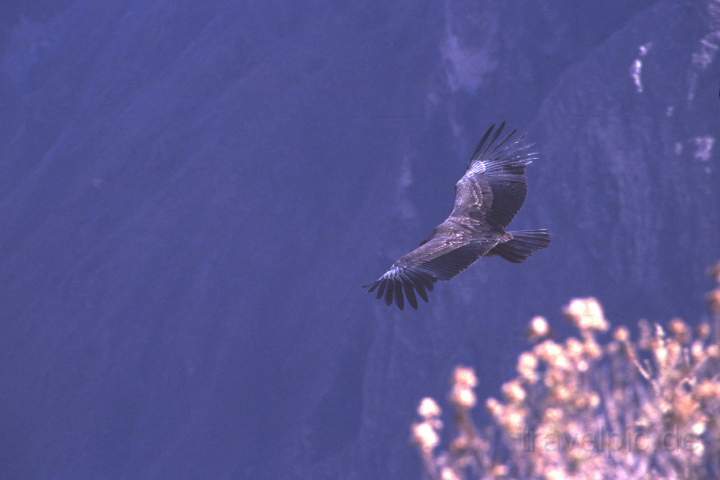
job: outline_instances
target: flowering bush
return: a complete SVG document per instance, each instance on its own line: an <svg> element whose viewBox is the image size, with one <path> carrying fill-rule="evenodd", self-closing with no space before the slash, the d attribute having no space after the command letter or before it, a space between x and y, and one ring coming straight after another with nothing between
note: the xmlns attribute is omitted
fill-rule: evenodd
<svg viewBox="0 0 720 480"><path fill-rule="evenodd" d="M534 317L529 326L533 348L518 356L517 376L502 386L502 399L489 398L485 403L495 423L481 431L473 421L471 413L477 402L474 390L478 382L471 367L459 366L454 373L449 400L454 410L456 427L445 448L441 448L442 410L432 398L423 398L418 407L419 420L412 426L413 441L417 444L428 478L445 480L511 478L522 479L711 479L720 478L720 350L717 327L720 323L720 263L712 272L719 286L708 295L709 306L715 320L715 326L704 323L694 329L680 319L672 319L666 327L639 321L637 338L633 339L630 330L622 326L615 328L604 343L597 337L611 329L600 304L595 298L574 299L563 310L579 333L561 342L548 338L550 327L545 317Z"/></svg>

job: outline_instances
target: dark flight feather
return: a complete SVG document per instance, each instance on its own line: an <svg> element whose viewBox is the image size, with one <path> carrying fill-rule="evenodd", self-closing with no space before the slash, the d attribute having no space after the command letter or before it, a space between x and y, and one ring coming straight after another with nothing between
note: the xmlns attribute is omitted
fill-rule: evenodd
<svg viewBox="0 0 720 480"><path fill-rule="evenodd" d="M395 296L396 304L401 311L404 307L404 300L402 288L402 284L399 278L394 281L394 292Z"/></svg>
<svg viewBox="0 0 720 480"><path fill-rule="evenodd" d="M417 309L418 305L416 296L414 292L413 285L407 278L403 284L405 295L408 301L413 309Z"/></svg>

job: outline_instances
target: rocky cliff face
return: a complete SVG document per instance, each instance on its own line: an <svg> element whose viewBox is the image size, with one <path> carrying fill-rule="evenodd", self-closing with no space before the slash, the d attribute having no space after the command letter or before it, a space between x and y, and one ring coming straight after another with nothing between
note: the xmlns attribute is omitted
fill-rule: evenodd
<svg viewBox="0 0 720 480"><path fill-rule="evenodd" d="M599 295L614 322L701 316L705 266L720 256L719 89L720 4L716 1L642 1L581 8L570 0L549 3L425 2L268 2L252 7L229 1L52 2L52 8L0 7L0 213L0 356L0 458L9 478L416 478L419 469L406 432L417 400L424 394L442 395L451 366L461 362L476 365L484 392L493 394L524 346L525 321L535 313L554 317L570 295ZM530 168L530 195L515 227L549 226L555 234L552 247L519 266L488 259L437 291L432 303L417 312L395 312L373 301L359 288L422 238L446 215L469 151L488 123L504 118L528 130L543 158Z"/></svg>

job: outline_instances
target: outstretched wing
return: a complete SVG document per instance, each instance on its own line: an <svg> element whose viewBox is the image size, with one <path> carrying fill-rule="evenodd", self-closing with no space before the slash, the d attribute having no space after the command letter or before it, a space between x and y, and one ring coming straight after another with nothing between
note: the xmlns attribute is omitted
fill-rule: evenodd
<svg viewBox="0 0 720 480"><path fill-rule="evenodd" d="M525 142L524 137L516 135L516 129L503 136L505 126L504 122L498 127L491 125L485 133L474 152L466 172L456 185L456 194L455 203L451 216L460 217L469 217L479 220L483 220L494 226L506 227L523 204L527 192L525 167L539 156L531 150L531 145Z"/></svg>
<svg viewBox="0 0 720 480"><path fill-rule="evenodd" d="M383 298L388 306L394 302L402 311L404 307L405 297L414 310L418 307L417 294L427 303L428 299L428 292L432 291L434 283L438 280L448 280L463 271L481 255L485 249L481 244L451 242L442 234L438 234L408 254L402 257L386 272L377 280L366 286L370 292L377 291L376 295L378 299Z"/></svg>

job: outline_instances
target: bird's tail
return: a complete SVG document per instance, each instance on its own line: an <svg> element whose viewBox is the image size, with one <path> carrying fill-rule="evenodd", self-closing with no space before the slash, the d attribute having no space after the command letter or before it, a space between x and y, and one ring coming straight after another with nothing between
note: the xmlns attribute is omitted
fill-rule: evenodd
<svg viewBox="0 0 720 480"><path fill-rule="evenodd" d="M509 232L512 236L511 240L499 244L490 251L490 255L498 255L507 260L514 263L520 263L527 259L532 253L549 245L550 241L550 235L547 229L538 229L534 230L528 230Z"/></svg>

